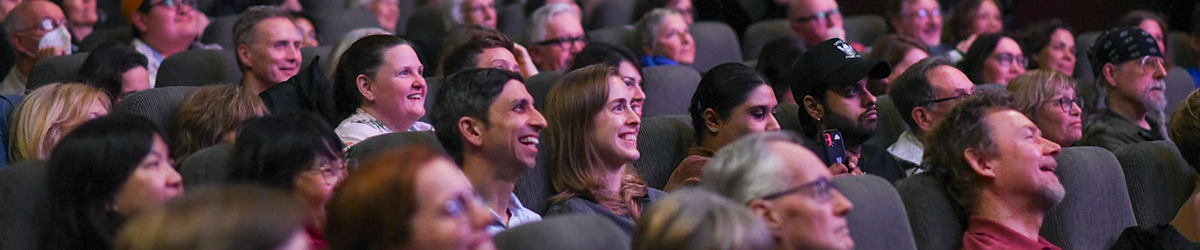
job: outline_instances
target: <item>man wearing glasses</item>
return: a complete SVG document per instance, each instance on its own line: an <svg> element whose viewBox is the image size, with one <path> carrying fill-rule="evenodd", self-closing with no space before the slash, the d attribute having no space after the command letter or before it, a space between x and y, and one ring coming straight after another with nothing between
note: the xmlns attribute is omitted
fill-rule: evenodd
<svg viewBox="0 0 1200 250"><path fill-rule="evenodd" d="M920 139L948 114L953 107L961 100L974 92L975 86L966 75L951 65L946 57L936 56L921 60L913 65L905 72L898 77L892 88L891 95L903 119L908 126L908 130L901 134L899 138L887 149L906 170L906 174L910 176L923 170L919 168L924 154L925 144Z"/></svg>
<svg viewBox="0 0 1200 250"><path fill-rule="evenodd" d="M890 0L888 3L888 17L897 34L915 39L922 42L929 48L932 54L937 55L944 54L953 48L950 46L942 46L941 41L941 35L943 27L943 19L940 10L940 6L938 2L934 0Z"/></svg>
<svg viewBox="0 0 1200 250"><path fill-rule="evenodd" d="M526 30L526 40L529 44L529 53L537 67L539 71L564 71L569 65L574 56L580 52L586 45L585 34L580 22L578 8L568 4L557 3L544 6L536 10L532 15Z"/></svg>
<svg viewBox="0 0 1200 250"><path fill-rule="evenodd" d="M969 216L967 229L963 236L963 249L1060 249L1039 236L1045 212L1065 198L1065 190L1054 172L1057 167L1055 156L1062 150L1059 145L1043 137L1038 127L1024 115L1011 106L1011 95L1003 91L981 91L961 101L944 119L929 132L925 163L934 177L944 182L956 210L966 212Z"/></svg>
<svg viewBox="0 0 1200 250"><path fill-rule="evenodd" d="M197 0L122 0L122 13L132 24L135 38L131 43L136 50L147 57L149 78L151 87L156 86L157 72L164 58L179 52L194 48L208 48L202 44L195 41L203 30L208 18L194 8Z"/></svg>
<svg viewBox="0 0 1200 250"><path fill-rule="evenodd" d="M846 33L843 27L843 18L837 3L833 0L791 0L787 12L790 23L790 28L794 36L800 40L803 48L815 45L831 38L838 38L844 40ZM858 51L864 48L859 44L852 44Z"/></svg>
<svg viewBox="0 0 1200 250"><path fill-rule="evenodd" d="M13 46L16 56L16 62L0 85L0 93L5 95L24 94L29 73L38 62L47 58L67 54L69 48L63 48L55 46L39 48L40 40L53 30L67 23L64 13L58 6L48 1L26 1L16 6L9 14L4 24L4 29L10 31L5 39L9 39Z"/></svg>
<svg viewBox="0 0 1200 250"><path fill-rule="evenodd" d="M854 245L846 217L854 205L836 189L832 180L832 174L816 154L800 145L800 138L790 132L780 131L769 131L745 136L735 141L718 151L705 167L701 184L704 188L747 206L767 224L776 243L775 249L853 249Z"/></svg>
<svg viewBox="0 0 1200 250"><path fill-rule="evenodd" d="M1155 39L1145 31L1137 27L1127 26L1112 29L1100 35L1089 51L1089 56L1096 78L1097 98L1085 98L1085 100L1098 99L1097 103L1088 105L1092 109L1085 109L1086 118L1094 120L1084 128L1083 135L1077 145L1098 146L1113 150L1126 145L1145 141L1166 140L1165 131L1161 120L1164 116L1162 112L1166 105L1164 78L1167 74L1161 52Z"/></svg>

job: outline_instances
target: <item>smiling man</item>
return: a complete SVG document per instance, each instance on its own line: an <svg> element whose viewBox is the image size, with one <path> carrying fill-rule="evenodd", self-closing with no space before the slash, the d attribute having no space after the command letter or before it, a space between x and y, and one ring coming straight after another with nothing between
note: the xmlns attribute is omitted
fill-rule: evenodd
<svg viewBox="0 0 1200 250"><path fill-rule="evenodd" d="M939 3L934 0L890 0L888 3L888 17L897 34L916 39L923 42L931 50L931 54L939 55L948 52L953 47L941 45L941 37L943 26L943 19Z"/></svg>
<svg viewBox="0 0 1200 250"><path fill-rule="evenodd" d="M1039 236L1045 212L1064 199L1065 191L1054 172L1057 166L1055 156L1062 150L1059 145L1042 137L1039 128L1011 105L1011 96L1005 91L981 91L961 101L929 134L924 160L934 176L946 183L951 198L960 210L969 214L968 228L963 237L963 249L1060 249Z"/></svg>
<svg viewBox="0 0 1200 250"><path fill-rule="evenodd" d="M866 60L849 44L840 39L830 39L813 46L802 55L792 71L798 74L791 81L793 95L801 106L799 117L804 129L804 136L816 139L825 129L838 129L844 138L845 154L849 159L842 163L847 167L843 169L835 162L826 162L836 175L847 172L853 173L860 168L863 173L877 175L894 182L906 176L894 158L884 148L863 144L875 134L878 122L878 113L875 106L876 97L867 90L867 80L886 78L891 70L887 62ZM812 149L819 154L826 154L825 146Z"/></svg>
<svg viewBox="0 0 1200 250"><path fill-rule="evenodd" d="M502 225L489 225L489 232L494 234L515 226L542 220L538 214L524 207L513 191L517 177L535 166L538 151L539 133L548 124L540 112L534 108L534 100L526 90L519 74L506 70L490 68L468 69L449 76L436 94L436 100L457 100L436 102L431 117L438 139L461 167L464 173Z"/></svg>
<svg viewBox="0 0 1200 250"><path fill-rule="evenodd" d="M556 4L549 4L538 9L532 15L526 30L526 39L530 55L540 71L565 71L575 55L579 53L586 45L584 30L581 25L578 9L574 5L558 3Z"/></svg>
<svg viewBox="0 0 1200 250"><path fill-rule="evenodd" d="M1162 112L1166 105L1164 78L1167 74L1162 53L1155 39L1141 28L1127 26L1112 29L1100 35L1089 51L1089 56L1096 78L1099 102L1092 106L1092 114L1098 115L1093 122L1084 128L1082 139L1075 145L1098 146L1113 150L1123 146L1145 141L1166 140L1165 131L1159 118L1163 117Z"/></svg>
<svg viewBox="0 0 1200 250"><path fill-rule="evenodd" d="M300 47L302 39L288 12L277 6L256 6L248 9L240 15L233 28L233 37L235 45L238 64L243 73L242 85L256 95L276 84L287 80L298 73L302 62Z"/></svg>

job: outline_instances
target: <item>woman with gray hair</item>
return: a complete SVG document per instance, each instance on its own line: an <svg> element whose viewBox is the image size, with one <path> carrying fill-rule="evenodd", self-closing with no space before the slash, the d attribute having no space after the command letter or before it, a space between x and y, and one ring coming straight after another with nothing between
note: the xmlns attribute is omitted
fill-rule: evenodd
<svg viewBox="0 0 1200 250"><path fill-rule="evenodd" d="M683 14L673 9L663 8L653 10L642 17L636 24L634 28L636 38L642 47L645 55L640 59L645 67L665 65L689 65L693 63L695 58L695 45L688 25Z"/></svg>
<svg viewBox="0 0 1200 250"><path fill-rule="evenodd" d="M497 14L495 0L441 0L439 3L448 29L451 27L459 25L479 25L488 28L495 29L497 24Z"/></svg>
<svg viewBox="0 0 1200 250"><path fill-rule="evenodd" d="M632 241L634 250L766 250L775 247L770 231L764 222L746 207L721 196L698 188L685 188L665 197L646 209L645 213L639 221Z"/></svg>

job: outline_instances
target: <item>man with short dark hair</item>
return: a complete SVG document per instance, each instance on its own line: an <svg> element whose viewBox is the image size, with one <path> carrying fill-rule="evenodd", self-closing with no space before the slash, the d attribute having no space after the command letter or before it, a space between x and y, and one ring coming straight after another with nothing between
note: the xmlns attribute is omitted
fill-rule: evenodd
<svg viewBox="0 0 1200 250"><path fill-rule="evenodd" d="M493 234L521 224L540 221L541 217L524 206L513 192L516 181L521 174L533 168L538 154L539 132L546 127L547 122L540 112L534 108L534 100L526 90L519 74L510 71L490 68L465 70L445 78L435 100L455 100L435 102L431 118L438 139L461 167L465 175L502 225L489 225L489 232Z"/></svg>
<svg viewBox="0 0 1200 250"><path fill-rule="evenodd" d="M302 61L300 47L302 39L290 13L278 6L254 6L242 13L234 24L233 35L238 64L243 73L242 85L255 94L260 93L274 85L287 80L299 72Z"/></svg>
<svg viewBox="0 0 1200 250"><path fill-rule="evenodd" d="M924 59L914 64L905 72L898 77L892 87L890 94L903 119L909 128L887 149L905 168L908 176L921 171L920 166L924 148L924 143L919 139L947 114L955 106L958 101L974 92L975 88L966 75L951 65L949 60L943 57L937 56Z"/></svg>
<svg viewBox="0 0 1200 250"><path fill-rule="evenodd" d="M1165 91L1166 87L1164 79L1167 74L1163 54L1154 38L1147 32L1137 27L1127 26L1112 29L1100 35L1088 53L1096 77L1097 103L1090 108L1091 113L1099 116L1085 128L1081 140L1075 145L1098 146L1113 150L1123 146L1145 141L1166 140L1165 131L1162 125L1163 110L1166 105Z"/></svg>
<svg viewBox="0 0 1200 250"><path fill-rule="evenodd" d="M944 182L958 212L969 217L968 229L963 236L963 249L1061 249L1039 236L1045 213L1064 198L1065 191L1054 172L1057 167L1055 157L1061 149L1059 145L1042 137L1039 128L1025 116L1011 106L1011 96L1005 91L981 91L961 101L928 135L929 143L923 158L933 176Z"/></svg>
<svg viewBox="0 0 1200 250"><path fill-rule="evenodd" d="M40 61L44 59L69 53L69 47L65 48L57 46L52 46L41 48L40 43L43 38L54 35L52 32L67 24L67 20L62 10L52 2L46 1L26 1L15 6L9 14L4 23L4 29L8 31L6 39L11 43L16 56L16 61L5 78L0 84L0 93L5 95L24 94L28 77L34 66ZM69 33L66 42L70 42Z"/></svg>
<svg viewBox="0 0 1200 250"><path fill-rule="evenodd" d="M905 177L904 172L892 156L883 148L863 144L876 133L878 115L875 104L876 98L867 89L867 80L872 79L879 79L887 77L891 70L886 62L866 60L849 44L839 39L830 39L813 46L803 54L791 72L799 76L792 78L792 89L794 97L801 106L799 117L804 129L804 135L815 139L823 130L838 129L844 139L845 155L849 158L843 163L847 169L843 170L834 162L826 162L836 174L855 171L861 167L861 172L880 176L893 182ZM825 146L812 149L819 154L826 154Z"/></svg>
<svg viewBox="0 0 1200 250"><path fill-rule="evenodd" d="M522 73L522 67L514 54L515 44L504 35L497 32L496 33L475 35L466 42L451 49L442 61L441 76L447 77L461 71L476 68L493 68L507 70L518 73Z"/></svg>

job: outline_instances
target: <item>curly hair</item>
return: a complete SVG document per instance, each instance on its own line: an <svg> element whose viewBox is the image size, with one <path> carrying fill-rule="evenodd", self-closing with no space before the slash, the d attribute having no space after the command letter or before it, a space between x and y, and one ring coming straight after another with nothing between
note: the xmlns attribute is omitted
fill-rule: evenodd
<svg viewBox="0 0 1200 250"><path fill-rule="evenodd" d="M944 182L946 190L955 204L955 209L963 223L974 208L983 179L969 164L964 154L969 149L977 150L985 156L993 156L997 153L996 144L991 137L991 130L984 120L988 114L1006 110L1014 110L1011 105L1011 95L1004 91L978 91L955 106L944 119L925 135L926 142L923 159L924 167L938 179Z"/></svg>

